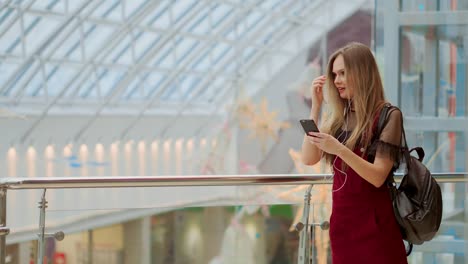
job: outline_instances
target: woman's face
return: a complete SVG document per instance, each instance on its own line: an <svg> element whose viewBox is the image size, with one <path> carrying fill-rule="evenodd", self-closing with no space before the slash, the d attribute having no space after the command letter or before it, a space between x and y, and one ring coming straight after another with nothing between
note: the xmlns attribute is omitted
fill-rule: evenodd
<svg viewBox="0 0 468 264"><path fill-rule="evenodd" d="M342 99L352 99L353 97L353 89L352 87L348 87L346 83L346 76L344 60L342 55L341 54L336 57L336 58L333 63L333 67L332 71L334 76L334 80L333 80L335 85L338 90L339 94Z"/></svg>

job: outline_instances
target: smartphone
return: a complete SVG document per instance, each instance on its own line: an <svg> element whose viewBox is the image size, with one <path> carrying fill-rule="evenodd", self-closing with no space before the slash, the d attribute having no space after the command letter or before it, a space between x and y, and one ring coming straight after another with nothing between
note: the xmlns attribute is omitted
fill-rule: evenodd
<svg viewBox="0 0 468 264"><path fill-rule="evenodd" d="M305 133L308 135L309 132L319 132L319 130L314 120L310 119L301 119L300 122L303 128Z"/></svg>

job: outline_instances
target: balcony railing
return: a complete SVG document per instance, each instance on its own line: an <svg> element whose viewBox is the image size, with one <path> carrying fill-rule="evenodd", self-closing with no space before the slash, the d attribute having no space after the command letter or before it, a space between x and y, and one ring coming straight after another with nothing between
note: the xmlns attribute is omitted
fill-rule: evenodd
<svg viewBox="0 0 468 264"><path fill-rule="evenodd" d="M9 192L15 190L44 190L40 204L39 233L39 241L38 263L42 263L43 259L45 230L45 209L47 205L45 198L45 190L50 189L69 189L92 188L128 188L157 187L220 186L285 185L310 185L331 184L331 175L327 174L301 175L297 174L295 175L219 175L197 176L183 176L125 177L90 177L48 178L4 178L0 179L0 264L4 264L6 256L6 237L9 233L9 229L6 222L7 210L7 197ZM439 183L451 183L468 182L468 173L433 173L433 176L437 179ZM402 174L397 174L395 178L398 182L401 178ZM306 194L310 192L310 187Z"/></svg>

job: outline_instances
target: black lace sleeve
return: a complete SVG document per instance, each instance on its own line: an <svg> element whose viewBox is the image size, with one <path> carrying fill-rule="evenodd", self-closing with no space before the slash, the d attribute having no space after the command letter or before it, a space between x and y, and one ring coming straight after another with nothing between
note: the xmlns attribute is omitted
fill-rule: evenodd
<svg viewBox="0 0 468 264"><path fill-rule="evenodd" d="M369 155L373 156L377 158L387 158L392 160L396 164L394 165L398 167L401 156L401 144L402 126L401 128L402 120L402 112L398 109L394 109L390 114L389 119L382 131L381 135L377 140L372 143L368 151Z"/></svg>

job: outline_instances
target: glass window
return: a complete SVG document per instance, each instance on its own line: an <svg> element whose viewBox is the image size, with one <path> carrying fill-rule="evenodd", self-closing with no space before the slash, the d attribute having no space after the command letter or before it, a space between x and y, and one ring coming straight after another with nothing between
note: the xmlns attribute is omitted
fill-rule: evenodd
<svg viewBox="0 0 468 264"><path fill-rule="evenodd" d="M134 43L135 51L135 56L137 60L141 60L145 55L160 39L160 35L155 33L142 31L140 32L135 34L136 36L133 42Z"/></svg>
<svg viewBox="0 0 468 264"><path fill-rule="evenodd" d="M146 0L132 0L130 1L125 1L125 13L127 17L132 17L140 10L146 5L150 2Z"/></svg>
<svg viewBox="0 0 468 264"><path fill-rule="evenodd" d="M417 12L434 11L439 10L437 11L456 10L468 10L468 2L464 1L433 0L427 1L429 0L400 0L400 11L408 12Z"/></svg>
<svg viewBox="0 0 468 264"><path fill-rule="evenodd" d="M85 50L88 57L97 59L94 57L104 55L100 51L105 47L109 45L109 41L113 39L109 37L113 34L113 32L117 30L117 28L110 26L96 25L91 23L85 22L83 26L84 26L85 37L84 42L85 46Z"/></svg>
<svg viewBox="0 0 468 264"><path fill-rule="evenodd" d="M31 9L37 10L48 11L53 11L64 12L64 6L65 8L64 2L66 1L48 0L44 0L42 1L34 1L31 6Z"/></svg>
<svg viewBox="0 0 468 264"><path fill-rule="evenodd" d="M91 16L98 18L106 18L112 20L119 21L123 19L122 16L122 7L120 4L121 1L105 1L97 7L93 12Z"/></svg>
<svg viewBox="0 0 468 264"><path fill-rule="evenodd" d="M401 59L401 78L400 95L401 105L406 115L415 115L448 117L467 116L466 101L466 94L468 87L466 80L467 69L466 65L465 42L459 40L463 38L464 33L461 27L457 25L442 25L438 26L421 26L403 27L400 35Z"/></svg>

